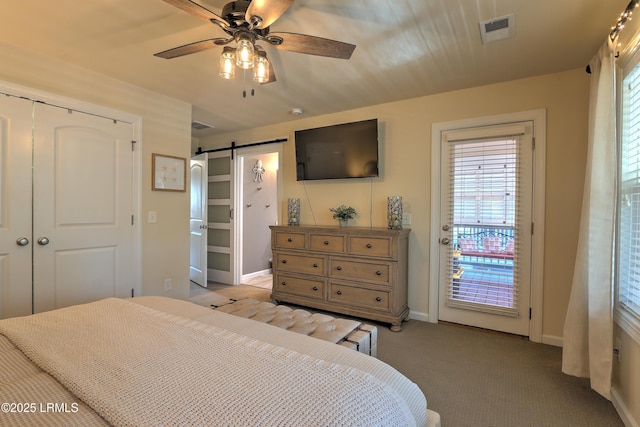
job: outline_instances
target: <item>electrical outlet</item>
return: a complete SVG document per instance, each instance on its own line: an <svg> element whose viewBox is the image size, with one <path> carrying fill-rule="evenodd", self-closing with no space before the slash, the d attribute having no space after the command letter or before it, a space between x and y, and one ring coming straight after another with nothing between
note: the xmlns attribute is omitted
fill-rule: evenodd
<svg viewBox="0 0 640 427"><path fill-rule="evenodd" d="M615 340L615 345L613 350L614 354L614 356L617 360L619 363L621 358L622 343L621 339L618 337L616 337Z"/></svg>
<svg viewBox="0 0 640 427"><path fill-rule="evenodd" d="M164 290L166 291L170 291L172 288L172 279L169 278L164 280Z"/></svg>

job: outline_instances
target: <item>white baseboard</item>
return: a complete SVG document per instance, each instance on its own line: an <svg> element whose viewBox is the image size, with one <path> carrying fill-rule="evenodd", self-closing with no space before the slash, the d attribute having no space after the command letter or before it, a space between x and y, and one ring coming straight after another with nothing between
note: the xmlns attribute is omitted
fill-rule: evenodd
<svg viewBox="0 0 640 427"><path fill-rule="evenodd" d="M426 313L418 312L414 311L410 311L409 316L410 319L418 320L422 321L429 322L429 315Z"/></svg>
<svg viewBox="0 0 640 427"><path fill-rule="evenodd" d="M241 279L242 281L265 275L272 274L272 270L270 269L266 269L264 270L258 271L251 273L242 275Z"/></svg>
<svg viewBox="0 0 640 427"><path fill-rule="evenodd" d="M611 400L617 412L620 416L623 422L626 427L640 427L640 425L637 420L635 420L617 391L616 387L611 387Z"/></svg>
<svg viewBox="0 0 640 427"><path fill-rule="evenodd" d="M559 347L563 347L563 337L549 335L545 335L543 334L541 343Z"/></svg>

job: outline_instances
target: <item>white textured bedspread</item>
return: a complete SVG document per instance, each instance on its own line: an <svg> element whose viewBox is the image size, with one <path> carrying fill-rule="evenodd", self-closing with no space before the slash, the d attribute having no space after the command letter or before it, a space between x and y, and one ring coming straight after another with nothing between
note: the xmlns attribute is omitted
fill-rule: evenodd
<svg viewBox="0 0 640 427"><path fill-rule="evenodd" d="M155 310L126 300L109 299L21 318L0 320L0 333L6 336L27 356L113 425L123 426L172 425L237 425L374 426L415 425L414 420L405 402L394 390L373 376L357 369L325 361L217 327ZM224 396L213 392L224 389Z"/></svg>

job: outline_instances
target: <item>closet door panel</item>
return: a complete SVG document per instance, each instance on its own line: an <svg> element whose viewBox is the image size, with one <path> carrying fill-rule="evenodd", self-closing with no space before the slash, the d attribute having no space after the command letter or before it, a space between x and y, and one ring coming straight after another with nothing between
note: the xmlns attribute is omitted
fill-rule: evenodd
<svg viewBox="0 0 640 427"><path fill-rule="evenodd" d="M32 213L31 173L32 123L32 102L25 99L1 95L0 100L0 319L31 314L32 310L32 270L31 265L33 240L31 235Z"/></svg>
<svg viewBox="0 0 640 427"><path fill-rule="evenodd" d="M133 227L132 223L132 169L133 154L131 149L132 125L86 114L44 105L36 105L34 147L34 311L39 312L113 296L118 297L130 296L133 287L132 270Z"/></svg>

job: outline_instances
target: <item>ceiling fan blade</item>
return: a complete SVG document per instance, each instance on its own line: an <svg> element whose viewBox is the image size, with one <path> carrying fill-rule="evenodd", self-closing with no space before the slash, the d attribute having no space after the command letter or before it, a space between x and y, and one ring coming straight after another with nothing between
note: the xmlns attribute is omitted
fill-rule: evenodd
<svg viewBox="0 0 640 427"><path fill-rule="evenodd" d="M290 7L294 0L252 0L245 14L245 20L254 26L254 28L263 29L269 27L274 22Z"/></svg>
<svg viewBox="0 0 640 427"><path fill-rule="evenodd" d="M279 49L300 53L343 59L349 59L351 56L356 46L355 45L334 40L302 34L292 33L286 33L271 33L269 37L282 39L282 44L273 44L273 46Z"/></svg>
<svg viewBox="0 0 640 427"><path fill-rule="evenodd" d="M228 28L229 26L228 22L213 12L207 9L200 5L189 0L163 0L166 2L186 12L203 20L216 23L224 28Z"/></svg>
<svg viewBox="0 0 640 427"><path fill-rule="evenodd" d="M218 46L217 41L227 41L223 38L215 38L213 39L209 39L196 42L185 45L154 54L154 56L166 59L170 59L195 53L214 48Z"/></svg>

